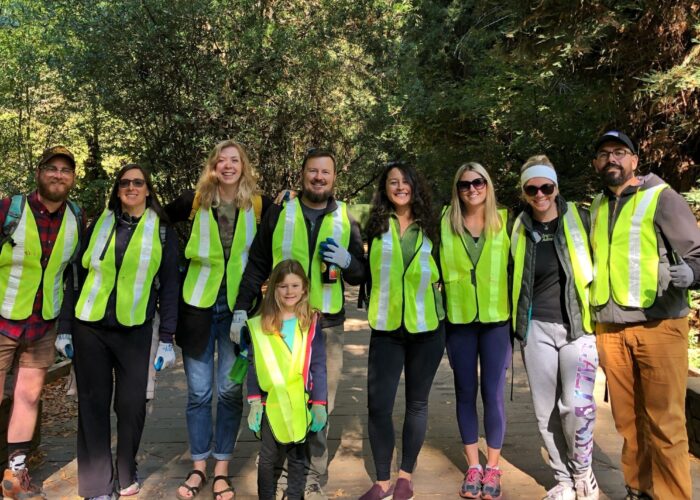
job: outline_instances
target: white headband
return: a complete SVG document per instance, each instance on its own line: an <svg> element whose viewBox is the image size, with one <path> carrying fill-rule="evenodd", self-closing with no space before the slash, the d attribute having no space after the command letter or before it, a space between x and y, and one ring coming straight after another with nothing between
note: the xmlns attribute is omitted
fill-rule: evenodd
<svg viewBox="0 0 700 500"><path fill-rule="evenodd" d="M554 182L555 185L558 185L557 179L557 175L555 171L552 167L547 165L538 164L530 167L525 170L521 175L521 188L531 179L538 177L546 178Z"/></svg>

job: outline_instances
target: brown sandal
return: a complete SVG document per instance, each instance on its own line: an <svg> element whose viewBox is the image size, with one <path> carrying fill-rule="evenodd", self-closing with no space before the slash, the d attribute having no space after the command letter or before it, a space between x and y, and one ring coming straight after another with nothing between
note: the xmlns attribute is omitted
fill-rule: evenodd
<svg viewBox="0 0 700 500"><path fill-rule="evenodd" d="M206 484L207 480L203 472L193 469L188 474L183 482L178 486L178 491L182 487L188 490L191 494L191 496L185 496L176 491L176 497L180 500L190 500L196 497L199 493L202 487ZM201 479L201 483L197 486L191 486L186 483L192 475L198 475Z"/></svg>
<svg viewBox="0 0 700 500"><path fill-rule="evenodd" d="M219 497L228 492L233 492L235 499L235 489L232 485L229 477L223 475L215 476L212 482L212 493L215 500L219 500ZM228 487L222 490L218 491L214 491L214 484L220 480L225 482Z"/></svg>

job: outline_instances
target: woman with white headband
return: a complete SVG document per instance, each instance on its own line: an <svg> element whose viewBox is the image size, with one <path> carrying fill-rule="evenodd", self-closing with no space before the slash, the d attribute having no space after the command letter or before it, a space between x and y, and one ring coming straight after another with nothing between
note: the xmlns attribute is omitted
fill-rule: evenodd
<svg viewBox="0 0 700 500"><path fill-rule="evenodd" d="M514 223L511 239L511 254L514 262L512 296L514 329L520 341L539 429L546 447L557 484L543 498L550 500L593 500L599 498L599 489L591 468L596 407L593 394L598 358L588 297L592 274L592 265L588 240L589 218L587 211L563 200L558 191L557 174L550 160L545 155L536 155L527 160L521 169L522 194L527 206Z"/></svg>

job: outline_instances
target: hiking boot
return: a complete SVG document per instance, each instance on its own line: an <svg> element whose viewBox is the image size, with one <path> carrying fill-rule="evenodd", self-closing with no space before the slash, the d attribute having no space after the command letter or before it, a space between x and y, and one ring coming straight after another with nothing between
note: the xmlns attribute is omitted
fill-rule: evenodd
<svg viewBox="0 0 700 500"><path fill-rule="evenodd" d="M576 500L576 493L573 487L567 483L561 482L549 490L543 500Z"/></svg>
<svg viewBox="0 0 700 500"><path fill-rule="evenodd" d="M394 489L393 500L413 500L414 496L412 481L404 478L399 478L396 483Z"/></svg>
<svg viewBox="0 0 700 500"><path fill-rule="evenodd" d="M652 500L652 497L646 493L628 486L625 486L627 493L625 500Z"/></svg>
<svg viewBox="0 0 700 500"><path fill-rule="evenodd" d="M359 500L391 500L393 496L394 490L393 485L390 485L387 491L383 491L379 484L375 483L370 489L359 498Z"/></svg>
<svg viewBox="0 0 700 500"><path fill-rule="evenodd" d="M465 477L460 489L459 494L462 498L476 499L481 497L482 480L483 476L482 466L478 465L469 467L465 474Z"/></svg>
<svg viewBox="0 0 700 500"><path fill-rule="evenodd" d="M2 484L2 491L4 499L19 500L44 500L46 498L40 487L32 484L27 468L25 468L15 471L9 469L5 469Z"/></svg>
<svg viewBox="0 0 700 500"><path fill-rule="evenodd" d="M319 484L312 483L307 485L304 491L303 496L304 500L327 500L327 497L323 491Z"/></svg>
<svg viewBox="0 0 700 500"><path fill-rule="evenodd" d="M574 486L577 500L598 500L600 492L595 477L591 468L587 468L586 471L580 474L574 474Z"/></svg>
<svg viewBox="0 0 700 500"><path fill-rule="evenodd" d="M501 492L501 485L500 478L503 472L498 468L492 468L487 466L483 475L481 497L486 500L500 500L502 495Z"/></svg>

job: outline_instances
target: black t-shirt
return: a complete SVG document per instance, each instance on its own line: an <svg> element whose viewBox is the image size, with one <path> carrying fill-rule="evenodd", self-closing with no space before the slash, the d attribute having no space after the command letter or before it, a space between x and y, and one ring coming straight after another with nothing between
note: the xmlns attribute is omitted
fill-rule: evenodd
<svg viewBox="0 0 700 500"><path fill-rule="evenodd" d="M554 237L558 224L558 218L543 224L533 220L533 231L540 234L541 238L535 245L535 267L534 286L532 304L532 319L547 322L562 324L568 323L568 319L565 313L565 300L564 291L566 280L565 273L557 255L554 243Z"/></svg>

